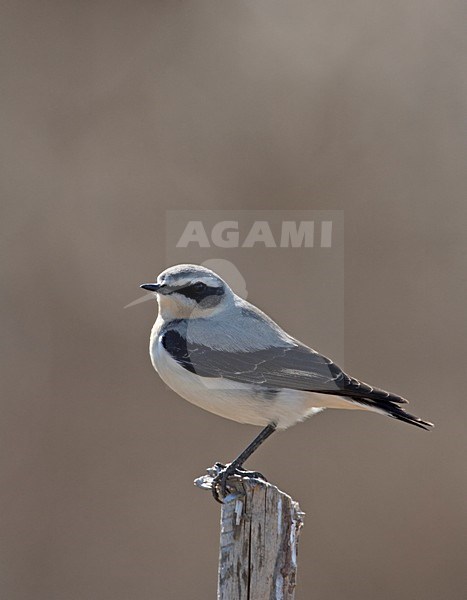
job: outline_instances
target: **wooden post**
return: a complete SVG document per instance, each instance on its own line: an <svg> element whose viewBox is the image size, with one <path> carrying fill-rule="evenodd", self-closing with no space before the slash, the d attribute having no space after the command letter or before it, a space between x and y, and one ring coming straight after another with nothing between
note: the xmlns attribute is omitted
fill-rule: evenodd
<svg viewBox="0 0 467 600"><path fill-rule="evenodd" d="M293 600L295 596L298 540L304 516L296 502L276 487L261 480L233 478L229 482L229 489L233 490L225 499L221 509L221 524L217 599L222 600ZM199 487L208 488L213 475L213 469L207 470L210 475L199 478L195 482Z"/></svg>

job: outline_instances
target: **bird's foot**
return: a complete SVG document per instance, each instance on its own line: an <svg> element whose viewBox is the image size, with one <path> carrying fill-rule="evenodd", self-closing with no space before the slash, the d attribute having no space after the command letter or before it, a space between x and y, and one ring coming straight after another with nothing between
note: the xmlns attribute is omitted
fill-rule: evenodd
<svg viewBox="0 0 467 600"><path fill-rule="evenodd" d="M228 485L228 479L232 477L259 479L267 482L267 479L260 472L247 470L242 467L237 467L234 462L227 465L218 462L213 466L217 469L218 473L214 478L213 477L211 490L213 496L216 501L222 504L225 497L229 494Z"/></svg>

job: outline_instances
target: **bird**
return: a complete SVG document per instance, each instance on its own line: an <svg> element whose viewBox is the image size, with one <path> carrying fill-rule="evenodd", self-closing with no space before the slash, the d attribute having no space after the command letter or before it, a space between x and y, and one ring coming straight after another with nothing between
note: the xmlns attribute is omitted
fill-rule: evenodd
<svg viewBox="0 0 467 600"><path fill-rule="evenodd" d="M248 471L242 466L258 447L277 430L283 430L327 408L344 409L362 409L379 413L429 431L433 424L405 411L401 406L408 402L405 398L370 385L347 374L333 361L287 333L263 311L237 295L221 277L208 268L193 264L180 264L168 268L158 275L154 283L145 283L139 286L155 295L158 303L158 316L151 331L149 351L152 364L162 380L180 396L197 406L227 419L262 427L261 431L242 453L226 465L217 462L218 471L212 482L213 497L221 503L228 493L228 480L233 476L266 478L256 471Z"/></svg>

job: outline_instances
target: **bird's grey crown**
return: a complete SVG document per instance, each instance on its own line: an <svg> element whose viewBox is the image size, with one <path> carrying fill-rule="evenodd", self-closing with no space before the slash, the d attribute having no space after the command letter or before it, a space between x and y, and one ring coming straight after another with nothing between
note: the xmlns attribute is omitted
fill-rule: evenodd
<svg viewBox="0 0 467 600"><path fill-rule="evenodd" d="M158 277L159 282L169 286L179 286L186 285L198 281L202 281L208 285L228 287L227 285L219 276L209 269L198 265L181 264L169 268L163 271Z"/></svg>

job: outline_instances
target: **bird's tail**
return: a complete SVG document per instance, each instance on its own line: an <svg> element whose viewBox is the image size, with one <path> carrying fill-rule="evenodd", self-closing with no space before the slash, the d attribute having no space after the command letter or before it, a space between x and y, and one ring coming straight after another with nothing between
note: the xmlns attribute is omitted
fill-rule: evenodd
<svg viewBox="0 0 467 600"><path fill-rule="evenodd" d="M376 400L364 398L359 398L358 403L369 409L385 414L393 418L413 425L426 430L430 430L434 426L431 422L423 420L420 418L407 412L394 402L387 400Z"/></svg>
<svg viewBox="0 0 467 600"><path fill-rule="evenodd" d="M336 393L336 389L320 390L320 393L326 393L336 395L343 396L350 401L366 409L375 411L426 430L434 427L433 423L424 420L405 411L400 405L409 403L406 399L396 394L388 392L382 389L374 387L355 378L350 377L341 372L341 377L334 378L338 383L339 388Z"/></svg>

